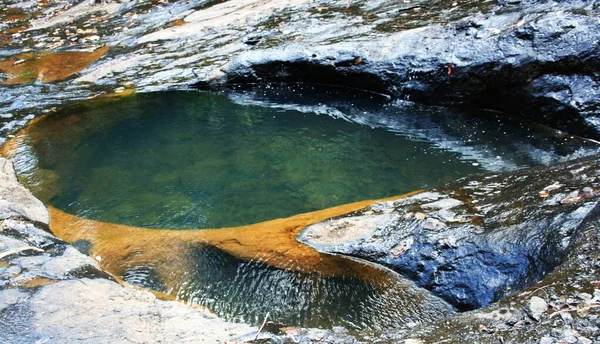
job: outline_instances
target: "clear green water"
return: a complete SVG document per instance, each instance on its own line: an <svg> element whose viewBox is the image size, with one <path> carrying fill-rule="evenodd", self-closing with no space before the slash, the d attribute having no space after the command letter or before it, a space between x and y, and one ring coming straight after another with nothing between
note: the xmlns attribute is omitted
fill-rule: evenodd
<svg viewBox="0 0 600 344"><path fill-rule="evenodd" d="M43 200L58 208L83 217L138 226L164 228L213 228L249 224L356 201L395 195L421 188L434 186L480 170L470 162L461 160L459 154L436 148L428 142L414 141L381 128L376 129L326 115L232 103L226 96L204 93L166 93L139 95L109 104L73 109L51 116L36 124L35 130L41 139L30 141L36 157L37 172L25 178ZM52 180L53 188L34 186L43 178ZM41 169L55 171L53 178L39 174Z"/></svg>
<svg viewBox="0 0 600 344"><path fill-rule="evenodd" d="M424 108L403 104L392 104L383 97L355 91L293 85L279 88L267 87L222 95L196 92L176 92L138 95L105 103L92 102L63 110L36 123L15 161L21 179L42 200L62 210L88 218L137 226L165 228L212 228L244 225L356 201L396 195L422 188L435 187L463 176L484 171L500 171L553 162L597 152L596 146L586 148L586 143L574 139L554 137L551 132L508 120L500 115L461 113L442 108Z"/></svg>

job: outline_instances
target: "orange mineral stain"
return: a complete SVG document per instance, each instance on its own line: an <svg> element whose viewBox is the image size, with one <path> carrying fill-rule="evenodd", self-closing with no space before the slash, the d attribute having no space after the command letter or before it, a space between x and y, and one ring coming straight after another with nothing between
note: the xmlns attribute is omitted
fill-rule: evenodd
<svg viewBox="0 0 600 344"><path fill-rule="evenodd" d="M0 61L0 70L9 75L9 78L2 83L6 84L19 84L31 82L38 80L47 83L64 79L71 75L80 71L99 59L106 54L109 48L108 46L104 46L92 52L66 52L43 54L28 53L14 56L6 60Z"/></svg>
<svg viewBox="0 0 600 344"><path fill-rule="evenodd" d="M276 268L306 273L317 273L322 276L352 276L375 283L380 278L386 278L377 268L364 264L349 264L346 258L322 254L312 248L297 241L296 237L304 228L312 224L359 210L377 202L406 197L414 193L378 200L371 200L352 203L321 210L244 226L215 229L189 230L149 229L85 219L48 206L51 220L50 228L55 235L71 243L80 240L85 240L91 244L90 256L99 258L101 265L113 275L120 276L130 267L152 265L167 284L179 284L184 277L180 271L185 271L187 267L192 268L193 262L189 261L187 252L204 245L214 246L240 259L258 261Z"/></svg>
<svg viewBox="0 0 600 344"><path fill-rule="evenodd" d="M0 16L0 20L11 22L21 21L29 18L29 15L19 8L6 8Z"/></svg>
<svg viewBox="0 0 600 344"><path fill-rule="evenodd" d="M21 32L27 29L28 27L28 25L21 25L23 26L18 26L8 29L8 33L11 34L13 34Z"/></svg>

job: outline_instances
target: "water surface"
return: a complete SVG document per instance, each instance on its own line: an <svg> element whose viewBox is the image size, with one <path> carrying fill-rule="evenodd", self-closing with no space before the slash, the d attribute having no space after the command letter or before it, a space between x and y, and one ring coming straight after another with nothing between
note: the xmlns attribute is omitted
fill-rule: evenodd
<svg viewBox="0 0 600 344"><path fill-rule="evenodd" d="M452 151L440 149L427 142L412 140L383 128L375 128L328 115L233 103L225 95L186 93L144 94L105 104L72 109L43 119L32 128L27 157L35 159L35 166L18 166L23 180L44 201L58 208L83 217L138 226L160 228L212 228L249 224L365 199L374 199L437 185L482 170Z"/></svg>

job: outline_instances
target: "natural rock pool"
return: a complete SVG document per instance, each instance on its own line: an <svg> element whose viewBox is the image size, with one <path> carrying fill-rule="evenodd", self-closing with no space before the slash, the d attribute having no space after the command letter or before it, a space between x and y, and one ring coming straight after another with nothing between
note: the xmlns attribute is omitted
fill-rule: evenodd
<svg viewBox="0 0 600 344"><path fill-rule="evenodd" d="M352 329L379 329L432 320L454 312L450 305L392 272L358 261L321 254L294 240L296 235L304 226L362 208L368 203L325 209L352 202L393 196L421 188L436 187L462 176L487 171L500 171L553 162L596 151L575 138L487 113L460 113L442 108L424 108L390 101L384 96L345 89L331 89L297 85L280 88L267 87L221 94L190 92L143 94L117 99L103 99L68 107L35 122L5 146L4 152L12 156L22 182L51 207L53 232L101 261L106 269L126 281L153 289L169 296L205 306L228 319L259 324L268 311L272 319L288 325L327 327L339 325Z"/></svg>

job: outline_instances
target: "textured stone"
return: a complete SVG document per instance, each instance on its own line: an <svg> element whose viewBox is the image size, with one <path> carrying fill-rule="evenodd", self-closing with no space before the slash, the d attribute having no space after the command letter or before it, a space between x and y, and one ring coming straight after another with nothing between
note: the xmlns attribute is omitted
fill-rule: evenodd
<svg viewBox="0 0 600 344"><path fill-rule="evenodd" d="M33 196L31 192L18 183L12 164L10 160L0 157L0 213L5 217L8 215L17 216L21 216L30 220L47 226L49 223L49 217L48 212L43 203Z"/></svg>
<svg viewBox="0 0 600 344"><path fill-rule="evenodd" d="M526 306L525 310L530 317L536 321L540 321L548 309L548 305L545 300L537 296L533 296L529 301Z"/></svg>
<svg viewBox="0 0 600 344"><path fill-rule="evenodd" d="M560 263L569 246L570 240L598 202L598 197L592 195L572 204L549 204L537 195L539 190L556 182L571 189L578 189L600 177L597 163L590 160L537 168L508 173L461 180L434 191L423 192L394 202L383 203L378 206L379 212L386 215L369 215L369 208L348 217L310 226L299 236L299 240L323 252L342 253L385 265L407 277L458 307L467 309L481 307L534 283ZM350 223L362 233L358 241L337 234L336 224ZM453 198L457 191L473 201L474 207ZM411 211L419 208L436 209L419 217ZM388 220L376 225L372 222L374 216L385 216ZM573 178L571 171L585 171L586 178ZM457 217L465 220L443 222Z"/></svg>
<svg viewBox="0 0 600 344"><path fill-rule="evenodd" d="M154 343L174 343L184 341L202 343L220 343L234 341L238 337L251 333L256 333L256 328L242 324L226 323L204 310L187 306L181 303L158 300L149 292L121 286L113 282L101 279L83 279L59 282L44 287L31 298L27 305L31 313L35 337L42 342L109 343L126 339L133 342ZM68 319L68 326L64 325Z"/></svg>

